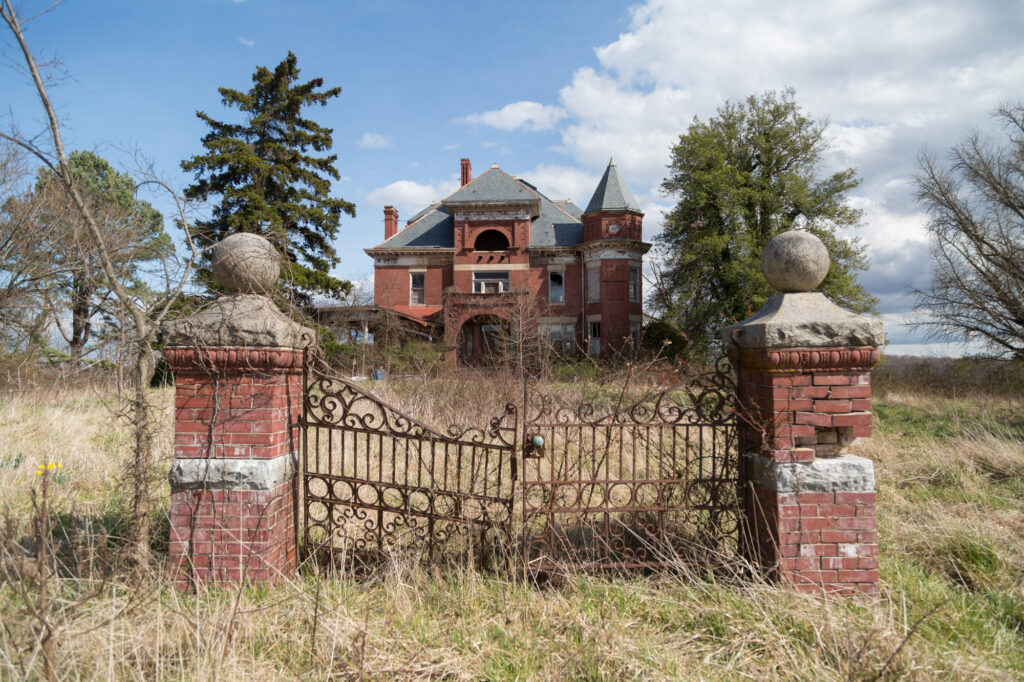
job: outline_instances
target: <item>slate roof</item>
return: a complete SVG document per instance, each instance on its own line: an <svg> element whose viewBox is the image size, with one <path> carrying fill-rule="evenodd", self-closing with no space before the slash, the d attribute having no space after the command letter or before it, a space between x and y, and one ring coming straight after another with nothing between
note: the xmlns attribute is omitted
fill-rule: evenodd
<svg viewBox="0 0 1024 682"><path fill-rule="evenodd" d="M541 215L531 222L529 247L560 246L575 246L583 241L583 230L582 221L572 213L580 214L580 209L568 202L556 204L538 191L534 190L541 201Z"/></svg>
<svg viewBox="0 0 1024 682"><path fill-rule="evenodd" d="M587 207L585 212L608 210L624 210L642 212L639 206L628 187L620 178L614 160L610 160L605 172Z"/></svg>
<svg viewBox="0 0 1024 682"><path fill-rule="evenodd" d="M513 177L496 167L488 170L443 200L441 204L433 204L423 209L408 220L405 228L375 248L381 249L418 248L454 249L454 220L446 206L456 207L466 203L484 203L503 204L528 202L539 208L539 215L532 219L529 247L575 246L583 241L582 210L568 200L552 201L527 181ZM623 187L615 173L615 184Z"/></svg>
<svg viewBox="0 0 1024 682"><path fill-rule="evenodd" d="M573 217L579 220L582 216L582 210L577 206L568 200L553 200L553 203L558 207L570 213Z"/></svg>
<svg viewBox="0 0 1024 682"><path fill-rule="evenodd" d="M451 215L440 205L433 205L417 214L418 218L414 217L405 228L375 248L454 248L454 222Z"/></svg>
<svg viewBox="0 0 1024 682"><path fill-rule="evenodd" d="M537 198L535 193L525 187L499 168L492 167L466 185L447 197L442 202L443 206L470 203L506 204L513 203L535 203Z"/></svg>

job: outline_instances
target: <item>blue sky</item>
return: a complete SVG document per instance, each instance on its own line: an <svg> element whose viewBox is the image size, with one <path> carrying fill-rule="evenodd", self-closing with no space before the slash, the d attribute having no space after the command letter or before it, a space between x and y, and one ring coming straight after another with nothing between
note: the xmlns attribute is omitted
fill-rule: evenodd
<svg viewBox="0 0 1024 682"><path fill-rule="evenodd" d="M861 235L869 247L873 267L860 280L881 299L892 352L959 352L957 347L924 344L901 324L914 314L906 287L928 283L928 254L923 215L913 202L911 182L922 148L943 152L973 126L992 132L989 112L999 103L1024 97L1024 1L1014 0L968 3L937 0L794 2L648 0L637 4L604 0L511 3L403 1L290 2L207 0L175 2L69 0L25 27L29 44L41 58L59 56L69 76L50 92L64 120L67 148L95 150L123 168L132 165L125 148L137 148L176 185L183 188L191 179L179 170L179 161L201 151L199 140L206 131L194 111L227 118L216 88L248 89L255 65L275 66L290 49L297 54L303 78L323 77L326 86L341 85L342 96L308 116L332 128L341 176L332 193L357 204L357 218L344 220L337 246L343 260L335 274L358 281L372 274L372 262L362 251L382 239L382 205L393 202L404 217L455 188L460 158L469 156L477 173L495 163L534 182L550 196L586 203L608 158L613 156L647 214L644 235L653 238L671 201L658 192L671 144L696 116L707 119L723 101L769 89L796 88L798 102L814 117L831 119L824 171L856 165L864 181L850 199L866 213ZM0 69L0 127L15 123L26 134L42 130L42 113L24 76L8 66ZM2 39L7 65L19 57L6 35ZM21 9L28 16L47 5L26 0Z"/></svg>

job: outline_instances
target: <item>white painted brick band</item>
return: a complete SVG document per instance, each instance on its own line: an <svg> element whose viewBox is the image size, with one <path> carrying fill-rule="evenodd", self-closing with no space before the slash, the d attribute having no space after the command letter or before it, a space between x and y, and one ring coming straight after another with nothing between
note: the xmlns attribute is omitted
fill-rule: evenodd
<svg viewBox="0 0 1024 682"><path fill-rule="evenodd" d="M176 458L168 474L172 492L187 490L271 490L282 484L293 480L296 470L296 454L285 454L271 459L193 458Z"/></svg>
<svg viewBox="0 0 1024 682"><path fill-rule="evenodd" d="M841 492L874 492L875 482L873 463L869 459L849 454L828 458L818 458L808 463L779 463L755 453L744 454L746 463L748 479L778 493Z"/></svg>

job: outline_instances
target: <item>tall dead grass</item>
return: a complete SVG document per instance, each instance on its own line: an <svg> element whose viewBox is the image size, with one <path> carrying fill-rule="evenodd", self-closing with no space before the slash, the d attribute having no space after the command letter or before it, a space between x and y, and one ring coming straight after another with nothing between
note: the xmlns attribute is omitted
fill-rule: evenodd
<svg viewBox="0 0 1024 682"><path fill-rule="evenodd" d="M569 574L544 589L504 576L461 568L434 570L397 559L378 573L357 580L308 572L283 586L212 589L193 596L175 593L159 565L147 576L113 575L100 593L68 617L56 654L59 679L177 680L182 679L780 679L1018 679L1024 675L1024 511L1021 469L1024 447L1014 422L999 406L980 403L954 421L955 429L943 437L882 419L874 438L859 451L877 463L882 562L882 598L876 602L821 599L793 594L761 582L671 571L635 578ZM44 460L62 460L65 481L54 488L57 516L76 508L93 514L116 513L118 476L128 453L125 436L95 393L54 392L0 404L0 507L14 514L25 510L36 466ZM387 397L443 426L460 417L471 426L522 390L510 381L473 378L449 384L383 385ZM40 661L20 637L22 606L11 583L0 583L0 679L38 676ZM949 421L950 409L943 400L917 398L885 404ZM71 599L99 577L84 570L61 579L60 599Z"/></svg>

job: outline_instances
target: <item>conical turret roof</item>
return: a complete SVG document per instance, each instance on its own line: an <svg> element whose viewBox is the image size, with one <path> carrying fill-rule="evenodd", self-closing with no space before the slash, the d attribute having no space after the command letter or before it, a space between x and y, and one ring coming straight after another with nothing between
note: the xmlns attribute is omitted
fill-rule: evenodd
<svg viewBox="0 0 1024 682"><path fill-rule="evenodd" d="M642 212L637 202L628 187L622 180L618 172L616 164L612 158L609 163L585 211L587 213L598 211L629 211Z"/></svg>

